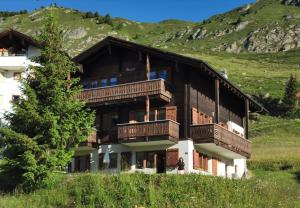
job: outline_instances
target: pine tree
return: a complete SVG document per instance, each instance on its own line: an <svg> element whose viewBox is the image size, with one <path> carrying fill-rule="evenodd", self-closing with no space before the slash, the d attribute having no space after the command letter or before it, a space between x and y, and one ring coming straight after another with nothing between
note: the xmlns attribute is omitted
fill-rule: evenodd
<svg viewBox="0 0 300 208"><path fill-rule="evenodd" d="M113 23L111 18L109 14L106 14L104 17L104 23L108 24L109 25L113 26Z"/></svg>
<svg viewBox="0 0 300 208"><path fill-rule="evenodd" d="M20 185L27 191L33 190L46 184L53 172L60 171L65 169L79 143L86 139L94 122L94 113L87 108L84 103L76 99L80 86L77 78L68 78L76 73L77 69L76 65L72 62L67 54L61 51L63 42L62 37L62 31L53 15L49 15L41 32L38 39L41 44L41 55L33 60L41 65L32 67L31 74L22 81L23 89L22 87L23 96L17 101L13 102L13 112L6 115L6 118L9 124L8 128L0 128L0 150L2 146L2 154L6 162L1 171L8 177L8 186L13 187Z"/></svg>
<svg viewBox="0 0 300 208"><path fill-rule="evenodd" d="M282 102L284 109L288 112L290 112L296 109L297 101L297 96L296 98L297 90L297 84L298 86L297 80L295 76L291 75L287 83L286 84L284 96Z"/></svg>

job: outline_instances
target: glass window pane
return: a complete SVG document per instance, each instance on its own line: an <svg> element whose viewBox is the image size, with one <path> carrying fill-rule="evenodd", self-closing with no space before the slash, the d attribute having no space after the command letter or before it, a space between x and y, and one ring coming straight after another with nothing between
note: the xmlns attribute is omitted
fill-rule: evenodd
<svg viewBox="0 0 300 208"><path fill-rule="evenodd" d="M149 117L150 122L151 121L155 121L155 112L156 111L152 110L148 113L150 114Z"/></svg>
<svg viewBox="0 0 300 208"><path fill-rule="evenodd" d="M143 169L143 164L144 156L144 152L136 152L136 168L141 169Z"/></svg>
<svg viewBox="0 0 300 208"><path fill-rule="evenodd" d="M146 167L149 168L154 168L154 160L155 152L147 152L147 154L146 161L147 159Z"/></svg>
<svg viewBox="0 0 300 208"><path fill-rule="evenodd" d="M90 88L89 83L85 82L83 82L82 85L83 89L89 89Z"/></svg>
<svg viewBox="0 0 300 208"><path fill-rule="evenodd" d="M144 122L145 114L146 113L140 111L138 112L137 113L137 122Z"/></svg>
<svg viewBox="0 0 300 208"><path fill-rule="evenodd" d="M150 80L156 79L157 77L156 78L156 73L157 72L154 71L150 72Z"/></svg>
<svg viewBox="0 0 300 208"><path fill-rule="evenodd" d="M167 70L163 70L159 72L158 77L162 79L167 80Z"/></svg>
<svg viewBox="0 0 300 208"><path fill-rule="evenodd" d="M121 170L130 170L131 168L131 152L122 152L121 155Z"/></svg>
<svg viewBox="0 0 300 208"><path fill-rule="evenodd" d="M160 109L158 112L158 117L157 115L158 118L156 119L161 120L165 120L166 118L166 110L164 109Z"/></svg>
<svg viewBox="0 0 300 208"><path fill-rule="evenodd" d="M114 77L110 79L110 85L113 86L117 84L117 79L118 78Z"/></svg>
<svg viewBox="0 0 300 208"><path fill-rule="evenodd" d="M93 88L97 88L98 86L98 81L96 80L91 82L91 86L89 87Z"/></svg>
<svg viewBox="0 0 300 208"><path fill-rule="evenodd" d="M101 82L101 87L106 87L107 85L107 79L102 79Z"/></svg>
<svg viewBox="0 0 300 208"><path fill-rule="evenodd" d="M109 156L109 169L112 169L117 168L117 164L118 154L116 153L110 153Z"/></svg>
<svg viewBox="0 0 300 208"><path fill-rule="evenodd" d="M105 164L103 162L104 157L104 153L100 153L99 156L99 170L104 170L105 168Z"/></svg>

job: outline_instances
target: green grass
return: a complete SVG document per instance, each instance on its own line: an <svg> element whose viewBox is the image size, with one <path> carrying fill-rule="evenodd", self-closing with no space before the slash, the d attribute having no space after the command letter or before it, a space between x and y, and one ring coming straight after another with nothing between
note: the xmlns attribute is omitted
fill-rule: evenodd
<svg viewBox="0 0 300 208"><path fill-rule="evenodd" d="M251 134L253 150L252 153L252 157L249 164L252 169L264 169L268 170L289 169L300 169L300 119L292 120L267 116L260 116L260 121L252 122L251 127Z"/></svg>
<svg viewBox="0 0 300 208"><path fill-rule="evenodd" d="M285 187L281 187L272 181L270 176L265 180L260 180L260 178L247 180L228 180L220 178L196 175L150 175L134 174L106 175L82 174L80 175L66 176L60 179L55 186L49 189L43 189L28 195L15 193L9 196L7 195L0 197L0 207L12 207L16 208L21 207L107 207L111 208L116 207L133 207L137 205L145 207L240 207L299 207L298 193L294 193L287 201L283 194ZM283 180L289 180L290 173L286 173ZM264 177L264 174L258 177ZM257 172L258 175L262 172ZM273 173L270 174L274 177Z"/></svg>

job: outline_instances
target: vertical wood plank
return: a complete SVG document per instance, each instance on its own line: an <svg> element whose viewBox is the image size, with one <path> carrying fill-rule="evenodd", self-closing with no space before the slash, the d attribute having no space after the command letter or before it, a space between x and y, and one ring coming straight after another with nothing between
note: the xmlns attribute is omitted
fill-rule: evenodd
<svg viewBox="0 0 300 208"><path fill-rule="evenodd" d="M215 109L214 118L214 122L218 124L219 122L219 79L215 79Z"/></svg>
<svg viewBox="0 0 300 208"><path fill-rule="evenodd" d="M248 128L249 130L249 100L247 99L245 99L245 125L244 129L245 133L245 138L248 139L249 139Z"/></svg>

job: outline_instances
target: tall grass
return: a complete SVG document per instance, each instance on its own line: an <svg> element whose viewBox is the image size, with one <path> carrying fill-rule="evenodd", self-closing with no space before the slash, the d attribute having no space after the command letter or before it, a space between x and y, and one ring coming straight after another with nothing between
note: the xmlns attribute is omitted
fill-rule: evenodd
<svg viewBox="0 0 300 208"><path fill-rule="evenodd" d="M53 187L49 189L43 189L28 195L19 194L17 193L0 197L0 207L15 207L13 208L23 207L110 207L108 208L120 207L124 208L137 206L146 207L208 207L294 207L298 205L296 201L291 200L287 202L283 203L284 199L275 184L253 179L249 180L228 180L214 177L195 175L155 175L133 174L106 175L96 174L82 174L80 175L69 175L64 177Z"/></svg>
<svg viewBox="0 0 300 208"><path fill-rule="evenodd" d="M251 137L253 149L251 159L248 164L251 169L277 170L296 169L300 169L300 120L294 119L287 119L268 116L260 116L259 122L253 122L251 125Z"/></svg>

